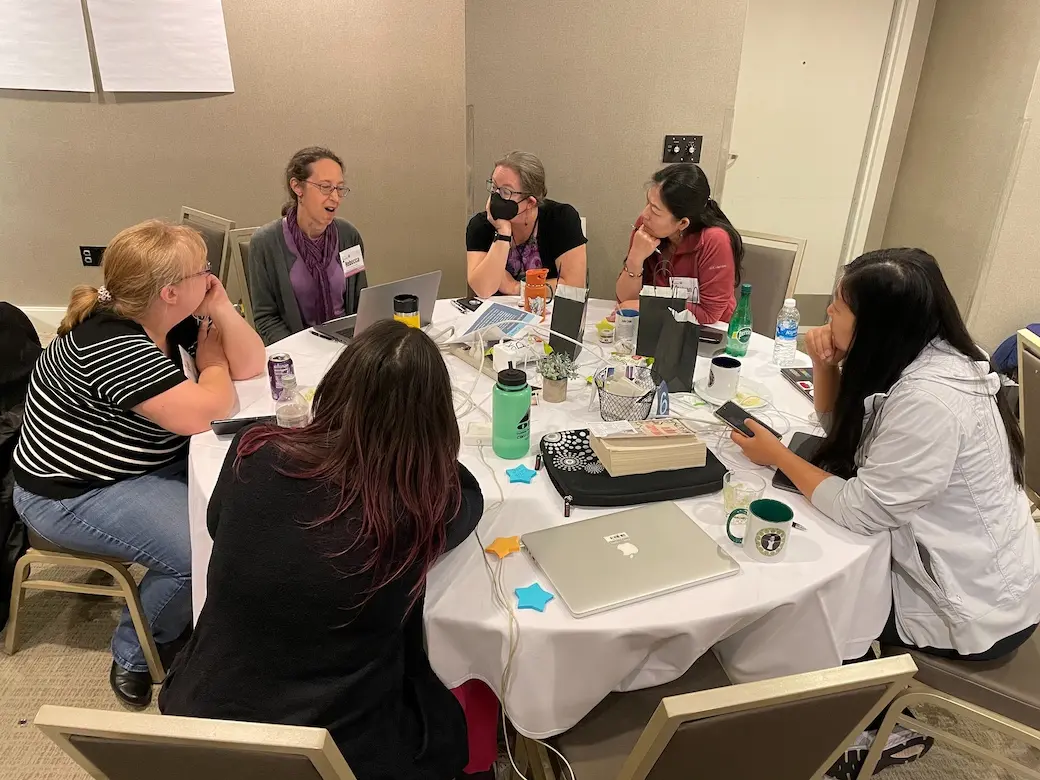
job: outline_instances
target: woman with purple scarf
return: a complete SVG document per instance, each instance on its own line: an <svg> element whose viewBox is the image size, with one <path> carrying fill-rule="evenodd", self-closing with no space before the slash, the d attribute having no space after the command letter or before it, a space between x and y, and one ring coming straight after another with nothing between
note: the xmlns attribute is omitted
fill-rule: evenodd
<svg viewBox="0 0 1040 780"><path fill-rule="evenodd" d="M283 208L281 218L257 230L250 242L247 271L255 325L265 344L269 345L305 328L321 324L331 319L356 313L361 290L367 286L363 240L353 224L336 217L339 206L350 190L344 183L343 162L332 151L319 147L308 147L294 154L285 171L286 186L290 199Z"/></svg>

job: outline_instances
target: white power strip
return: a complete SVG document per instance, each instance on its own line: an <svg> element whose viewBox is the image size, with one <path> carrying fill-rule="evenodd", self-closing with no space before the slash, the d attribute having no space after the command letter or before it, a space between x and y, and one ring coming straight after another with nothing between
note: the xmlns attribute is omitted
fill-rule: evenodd
<svg viewBox="0 0 1040 780"><path fill-rule="evenodd" d="M463 443L468 446L490 446L492 443L492 427L490 423L474 422L470 422L463 437Z"/></svg>

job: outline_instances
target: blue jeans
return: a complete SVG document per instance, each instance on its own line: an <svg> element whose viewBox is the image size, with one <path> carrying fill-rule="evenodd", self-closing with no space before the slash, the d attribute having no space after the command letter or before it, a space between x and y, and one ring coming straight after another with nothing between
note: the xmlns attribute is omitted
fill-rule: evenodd
<svg viewBox="0 0 1040 780"><path fill-rule="evenodd" d="M179 460L152 473L118 482L71 499L58 500L41 497L16 486L14 494L15 508L23 519L39 536L68 549L137 562L149 570L140 585L141 603L155 641L160 644L175 640L189 624L191 617L191 575L186 460ZM128 610L124 609L111 643L113 658L118 665L130 671L147 672L148 668Z"/></svg>

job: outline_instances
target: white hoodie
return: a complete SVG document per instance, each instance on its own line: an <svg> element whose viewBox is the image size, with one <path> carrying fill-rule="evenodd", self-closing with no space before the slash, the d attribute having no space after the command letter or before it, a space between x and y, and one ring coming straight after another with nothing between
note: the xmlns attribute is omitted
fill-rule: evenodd
<svg viewBox="0 0 1040 780"><path fill-rule="evenodd" d="M986 651L1000 640L1040 621L1040 540L1023 490L1014 483L1007 437L994 397L1001 384L986 362L974 362L942 340L935 340L909 365L887 394L876 394L866 399L863 436L856 456L857 476L849 480L829 476L813 493L812 503L835 522L861 535L889 531L892 536L892 582L897 628L902 639L915 646L953 649L965 655Z"/></svg>

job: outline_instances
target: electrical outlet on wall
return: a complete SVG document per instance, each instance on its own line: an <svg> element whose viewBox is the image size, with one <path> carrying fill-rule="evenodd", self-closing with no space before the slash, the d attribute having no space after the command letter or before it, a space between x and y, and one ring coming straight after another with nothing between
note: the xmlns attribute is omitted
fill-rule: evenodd
<svg viewBox="0 0 1040 780"><path fill-rule="evenodd" d="M668 163L700 163L703 135L665 135L664 148L661 162Z"/></svg>
<svg viewBox="0 0 1040 780"><path fill-rule="evenodd" d="M97 267L101 265L103 254L106 248L103 246L79 246L80 256L83 266L92 267Z"/></svg>

